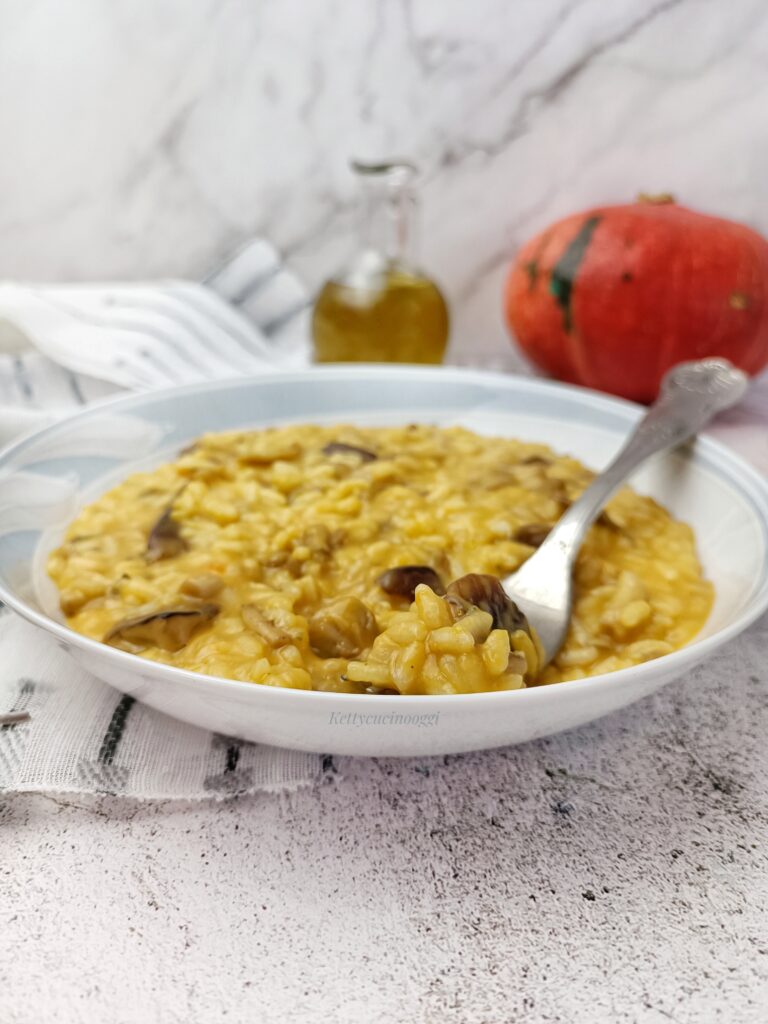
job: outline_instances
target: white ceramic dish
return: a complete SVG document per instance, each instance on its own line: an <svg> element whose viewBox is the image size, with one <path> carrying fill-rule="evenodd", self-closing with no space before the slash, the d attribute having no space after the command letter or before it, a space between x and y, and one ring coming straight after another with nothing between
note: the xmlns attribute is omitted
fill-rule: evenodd
<svg viewBox="0 0 768 1024"><path fill-rule="evenodd" d="M523 691L443 697L361 696L280 689L215 678L157 664L101 644L70 631L57 617L55 594L43 571L44 558L81 505L136 469L163 462L200 433L281 422L348 421L370 424L409 422L461 423L479 432L545 442L597 469L609 460L640 413L639 407L585 390L521 378L449 369L352 366L326 368L131 396L92 408L0 452L0 598L29 620L55 636L82 666L117 688L172 716L225 734L291 748L332 753L383 755L441 754L521 742L585 723L645 696L681 674L745 628L768 606L768 483L734 454L709 439L699 439L690 450L666 455L644 469L632 483L694 526L704 567L718 591L715 606L703 632L690 646L658 660L601 677Z"/></svg>

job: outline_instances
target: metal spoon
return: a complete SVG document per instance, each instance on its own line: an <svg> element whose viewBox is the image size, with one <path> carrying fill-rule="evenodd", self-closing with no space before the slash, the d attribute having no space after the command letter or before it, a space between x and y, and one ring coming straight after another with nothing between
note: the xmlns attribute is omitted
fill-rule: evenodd
<svg viewBox="0 0 768 1024"><path fill-rule="evenodd" d="M545 654L545 664L552 660L564 642L570 621L573 595L572 568L587 531L609 499L638 466L654 455L676 446L693 436L718 412L736 404L747 389L748 377L726 360L713 358L680 364L668 372L663 380L659 397L640 421L616 457L564 514L538 549L519 570L501 581L506 594L523 612L538 635Z"/></svg>

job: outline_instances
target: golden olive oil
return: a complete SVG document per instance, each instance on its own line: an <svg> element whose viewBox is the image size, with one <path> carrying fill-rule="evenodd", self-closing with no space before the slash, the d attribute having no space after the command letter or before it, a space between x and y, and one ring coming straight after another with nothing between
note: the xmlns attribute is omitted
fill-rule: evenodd
<svg viewBox="0 0 768 1024"><path fill-rule="evenodd" d="M448 338L449 324L447 307L439 288L430 280L402 270L390 270L384 274L378 287L357 288L331 280L323 288L316 302L313 318L313 331L316 362L352 361L438 363L442 362Z"/></svg>
<svg viewBox="0 0 768 1024"><path fill-rule="evenodd" d="M441 363L449 336L449 312L444 298L437 285L413 265L411 253L416 202L412 182L415 170L410 164L394 163L372 165L356 163L352 166L361 178L362 215L358 250L347 266L323 285L315 304L312 322L315 361L319 362L356 361L424 363Z"/></svg>

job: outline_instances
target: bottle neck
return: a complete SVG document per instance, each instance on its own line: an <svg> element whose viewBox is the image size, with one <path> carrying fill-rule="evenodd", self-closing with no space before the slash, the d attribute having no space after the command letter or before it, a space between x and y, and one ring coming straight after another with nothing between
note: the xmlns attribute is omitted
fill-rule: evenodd
<svg viewBox="0 0 768 1024"><path fill-rule="evenodd" d="M370 260L377 256L387 266L413 266L415 259L416 198L412 182L414 170L405 163L370 167L356 166L361 184L361 198L359 232L359 245Z"/></svg>

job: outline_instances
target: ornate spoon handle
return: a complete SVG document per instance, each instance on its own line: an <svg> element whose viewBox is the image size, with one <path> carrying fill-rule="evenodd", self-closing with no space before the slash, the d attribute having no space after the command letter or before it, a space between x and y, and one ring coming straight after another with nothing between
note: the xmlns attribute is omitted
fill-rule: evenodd
<svg viewBox="0 0 768 1024"><path fill-rule="evenodd" d="M572 566L587 531L611 496L626 480L637 467L651 456L680 444L698 432L716 413L733 405L743 396L748 383L747 376L724 359L707 359L677 365L664 378L659 398L640 421L617 456L562 516L538 550L526 561L519 571L503 582L508 593L539 626L539 634L549 659L562 645L570 616L572 584L571 577Z"/></svg>
<svg viewBox="0 0 768 1024"><path fill-rule="evenodd" d="M562 526L568 526L578 543L610 497L641 463L653 455L678 445L693 436L711 420L715 414L737 403L745 392L748 382L747 376L724 359L706 359L699 361L679 364L664 377L659 397L639 423L611 464L598 476L562 518L553 531L556 535Z"/></svg>

